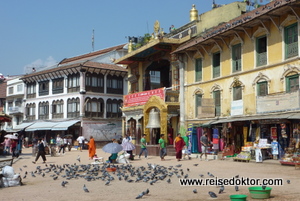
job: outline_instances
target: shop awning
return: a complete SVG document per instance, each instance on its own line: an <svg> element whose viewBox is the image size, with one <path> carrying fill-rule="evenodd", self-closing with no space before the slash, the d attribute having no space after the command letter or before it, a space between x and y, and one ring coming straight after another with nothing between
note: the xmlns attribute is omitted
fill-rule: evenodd
<svg viewBox="0 0 300 201"><path fill-rule="evenodd" d="M61 122L57 124L53 127L51 129L52 131L63 130L68 130L69 127L81 121L79 120L73 120L69 121Z"/></svg>
<svg viewBox="0 0 300 201"><path fill-rule="evenodd" d="M294 116L293 114L289 113L284 113L286 114L276 114L260 115L244 117L243 116L239 117L230 118L222 119L219 120L211 123L212 124L227 123L241 121L247 121L258 120L275 119L290 119L290 117ZM300 114L294 114L296 115L300 118ZM292 119L296 119L297 116L296 117Z"/></svg>
<svg viewBox="0 0 300 201"><path fill-rule="evenodd" d="M60 123L61 122L37 122L33 124L26 128L25 131L30 131L45 130L50 130L56 125Z"/></svg>
<svg viewBox="0 0 300 201"><path fill-rule="evenodd" d="M206 122L201 125L201 127L210 127L213 123L217 121L218 120L213 120Z"/></svg>
<svg viewBox="0 0 300 201"><path fill-rule="evenodd" d="M294 113L287 118L289 119L300 119L300 113Z"/></svg>
<svg viewBox="0 0 300 201"><path fill-rule="evenodd" d="M32 122L28 123L22 123L14 127L13 130L17 132L18 131L22 130L28 127L34 123Z"/></svg>

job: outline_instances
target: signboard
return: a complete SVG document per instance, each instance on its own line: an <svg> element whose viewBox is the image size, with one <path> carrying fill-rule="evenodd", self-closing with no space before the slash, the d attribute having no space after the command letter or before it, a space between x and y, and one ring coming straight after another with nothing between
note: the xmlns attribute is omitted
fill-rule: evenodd
<svg viewBox="0 0 300 201"><path fill-rule="evenodd" d="M163 101L165 98L165 92L164 88L160 88L158 89L150 90L136 93L127 95L124 96L124 105L122 106L127 107L134 106L143 105L148 101L150 97L154 95L160 97Z"/></svg>
<svg viewBox="0 0 300 201"><path fill-rule="evenodd" d="M262 96L258 96L257 99L257 113L262 113L277 112L291 110L296 110L300 108L299 97L299 91L296 92L288 93L274 95Z"/></svg>
<svg viewBox="0 0 300 201"><path fill-rule="evenodd" d="M277 139L277 128L275 127L271 127L271 138L273 139Z"/></svg>
<svg viewBox="0 0 300 201"><path fill-rule="evenodd" d="M209 117L215 117L215 104L214 99L204 98L202 98L201 106L198 107L198 118Z"/></svg>
<svg viewBox="0 0 300 201"><path fill-rule="evenodd" d="M235 100L237 101L232 101L231 104L231 116L239 115L243 115L243 100Z"/></svg>

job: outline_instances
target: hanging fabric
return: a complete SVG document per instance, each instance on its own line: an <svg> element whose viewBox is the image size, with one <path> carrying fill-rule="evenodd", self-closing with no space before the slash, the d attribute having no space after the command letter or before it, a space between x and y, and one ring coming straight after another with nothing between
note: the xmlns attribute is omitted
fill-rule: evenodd
<svg viewBox="0 0 300 201"><path fill-rule="evenodd" d="M201 147L200 138L202 135L202 128L198 127L200 128L197 128L197 138L198 148L198 152L201 153L202 152Z"/></svg>

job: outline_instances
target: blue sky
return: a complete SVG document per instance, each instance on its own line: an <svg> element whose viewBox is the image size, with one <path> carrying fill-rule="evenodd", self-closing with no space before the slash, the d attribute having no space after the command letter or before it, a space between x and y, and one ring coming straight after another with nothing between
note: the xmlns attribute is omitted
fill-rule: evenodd
<svg viewBox="0 0 300 201"><path fill-rule="evenodd" d="M11 75L20 75L25 73L27 68L46 66L53 64L67 58L91 52L92 50L92 32L94 28L94 50L98 50L128 42L127 36L142 36L146 33L152 33L154 23L157 19L166 33L172 23L177 27L182 26L189 22L189 12L194 3L200 14L211 10L213 0L125 0L43 0L0 0L0 71L4 76ZM227 4L236 1L232 0L214 0L218 4Z"/></svg>

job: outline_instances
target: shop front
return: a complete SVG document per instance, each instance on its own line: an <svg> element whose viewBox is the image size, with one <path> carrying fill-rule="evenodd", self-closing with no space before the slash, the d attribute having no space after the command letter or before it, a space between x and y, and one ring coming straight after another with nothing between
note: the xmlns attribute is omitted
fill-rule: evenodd
<svg viewBox="0 0 300 201"><path fill-rule="evenodd" d="M131 136L134 143L136 147L135 152L138 154L140 150L140 141L142 134L146 134L147 147L149 155L159 155L158 142L161 134L164 134L164 139L167 143L167 145L172 146L172 140L175 136L174 129L175 133L178 127L179 117L178 111L179 109L179 103L177 102L167 101L170 100L178 100L178 96L173 98L169 99L167 97L170 91L165 88L159 88L161 89L150 90L128 95L124 96L124 104L122 110L125 121L124 127L127 135Z"/></svg>
<svg viewBox="0 0 300 201"><path fill-rule="evenodd" d="M245 151L249 152L249 159L256 159L255 150L259 149L260 151L261 162L262 160L271 159L280 159L284 156L285 150L289 149L292 141L295 137L293 137L293 132L296 133L294 120L290 120L295 113L287 113L285 114L259 115L255 116L239 118L232 118L224 119L214 122L212 124L222 125L220 139L224 139L224 145L219 144L223 149L222 153L223 157L231 157Z"/></svg>

